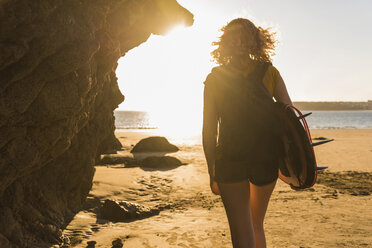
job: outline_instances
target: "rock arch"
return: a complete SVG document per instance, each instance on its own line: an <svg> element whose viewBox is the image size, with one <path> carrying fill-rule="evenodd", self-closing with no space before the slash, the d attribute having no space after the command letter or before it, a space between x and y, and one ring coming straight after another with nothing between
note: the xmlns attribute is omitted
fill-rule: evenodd
<svg viewBox="0 0 372 248"><path fill-rule="evenodd" d="M124 99L118 88L115 72L118 59L131 49L146 41L151 34L162 34L173 24L182 22L190 26L193 22L193 15L174 0L63 0L48 1L40 0L6 0L0 2L0 247L47 247L52 243L58 243L61 235L61 230L81 207L92 185L95 159L103 152L117 146L117 141L114 135L113 111Z"/></svg>

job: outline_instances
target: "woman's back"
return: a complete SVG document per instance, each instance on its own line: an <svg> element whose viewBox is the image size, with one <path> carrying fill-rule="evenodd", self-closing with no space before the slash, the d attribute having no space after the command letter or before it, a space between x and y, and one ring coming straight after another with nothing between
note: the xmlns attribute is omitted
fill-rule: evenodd
<svg viewBox="0 0 372 248"><path fill-rule="evenodd" d="M219 122L219 130L216 163L220 161L238 161L242 163L249 161L273 160L278 158L280 146L278 146L280 131L275 113L272 97L263 82L271 63L254 63L247 74L242 73L233 66L221 66L214 68L205 81L205 90L210 91L213 96L216 106Z"/></svg>

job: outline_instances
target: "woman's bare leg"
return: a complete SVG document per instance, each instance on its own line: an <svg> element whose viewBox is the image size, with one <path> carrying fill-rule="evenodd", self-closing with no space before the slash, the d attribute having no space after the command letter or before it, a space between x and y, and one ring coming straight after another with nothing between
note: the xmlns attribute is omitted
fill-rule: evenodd
<svg viewBox="0 0 372 248"><path fill-rule="evenodd" d="M251 183L250 184L250 200L252 220L253 225L256 244L255 248L266 248L266 242L264 230L264 219L270 198L276 183L276 180L272 183L267 185L261 186L257 186Z"/></svg>
<svg viewBox="0 0 372 248"><path fill-rule="evenodd" d="M248 180L236 183L218 183L222 199L228 219L231 235L233 246L235 248L254 248L255 246L254 234L252 220L250 205L250 184Z"/></svg>

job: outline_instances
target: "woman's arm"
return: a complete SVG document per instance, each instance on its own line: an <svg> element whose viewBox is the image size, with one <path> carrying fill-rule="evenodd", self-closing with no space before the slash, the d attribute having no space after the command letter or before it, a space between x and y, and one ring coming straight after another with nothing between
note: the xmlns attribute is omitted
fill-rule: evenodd
<svg viewBox="0 0 372 248"><path fill-rule="evenodd" d="M215 177L214 176L214 172L215 154L217 138L217 113L214 99L212 93L209 88L211 86L205 85L204 90L204 98L203 119L202 140L204 152L206 159L208 167L208 171L211 178Z"/></svg>
<svg viewBox="0 0 372 248"><path fill-rule="evenodd" d="M293 104L290 98L285 84L279 73L277 77L277 82L275 86L274 93L274 97L276 101L281 102L288 105L293 106Z"/></svg>

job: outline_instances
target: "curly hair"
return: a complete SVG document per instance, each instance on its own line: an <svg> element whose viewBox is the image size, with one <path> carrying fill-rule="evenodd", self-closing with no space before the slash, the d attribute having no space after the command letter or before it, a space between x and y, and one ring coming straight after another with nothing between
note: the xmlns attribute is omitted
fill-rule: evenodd
<svg viewBox="0 0 372 248"><path fill-rule="evenodd" d="M275 54L274 50L277 43L275 36L276 32L270 32L270 28L265 29L261 27L256 27L250 20L242 18L238 18L231 21L220 30L224 33L219 37L218 41L213 42L212 45L218 46L211 54L213 58L218 64L223 65L230 63L232 59L240 61L247 61L247 59L260 62L271 62L271 56Z"/></svg>

